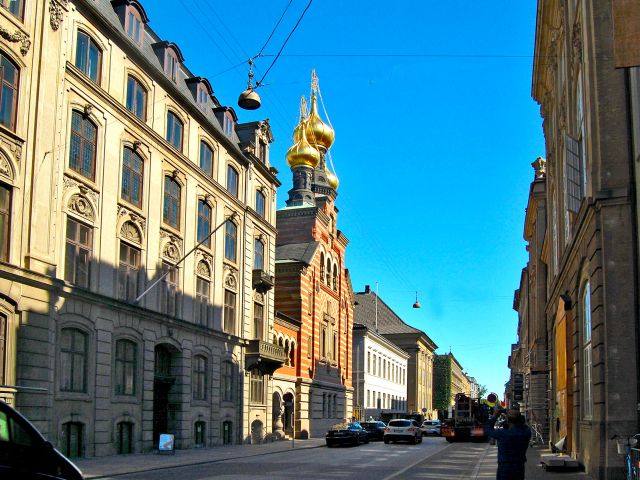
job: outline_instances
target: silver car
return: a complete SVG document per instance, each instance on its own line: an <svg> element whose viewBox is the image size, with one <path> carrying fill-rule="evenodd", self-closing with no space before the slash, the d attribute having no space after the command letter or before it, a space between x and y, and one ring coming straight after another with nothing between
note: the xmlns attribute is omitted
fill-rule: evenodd
<svg viewBox="0 0 640 480"><path fill-rule="evenodd" d="M440 434L441 424L440 420L426 420L421 424L422 435L434 435L439 436Z"/></svg>
<svg viewBox="0 0 640 480"><path fill-rule="evenodd" d="M385 444L398 441L407 441L411 444L422 443L422 431L418 423L412 419L393 419L395 420L390 420L384 432L383 440Z"/></svg>

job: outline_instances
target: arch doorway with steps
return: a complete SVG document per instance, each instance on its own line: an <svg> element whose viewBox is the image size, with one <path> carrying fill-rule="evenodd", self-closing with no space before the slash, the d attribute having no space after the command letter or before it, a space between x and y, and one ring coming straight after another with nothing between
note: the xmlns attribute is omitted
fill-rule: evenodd
<svg viewBox="0 0 640 480"><path fill-rule="evenodd" d="M157 449L160 434L177 434L177 423L176 414L179 407L179 395L177 381L177 372L179 356L178 350L170 344L160 344L155 347L154 379L153 402L153 448Z"/></svg>
<svg viewBox="0 0 640 480"><path fill-rule="evenodd" d="M262 421L258 420L254 420L251 424L251 444L259 444L263 442L264 436L264 426Z"/></svg>

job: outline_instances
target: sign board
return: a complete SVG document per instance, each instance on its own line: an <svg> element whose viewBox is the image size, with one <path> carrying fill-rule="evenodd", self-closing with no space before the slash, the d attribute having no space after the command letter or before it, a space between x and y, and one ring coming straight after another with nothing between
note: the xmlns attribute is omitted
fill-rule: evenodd
<svg viewBox="0 0 640 480"><path fill-rule="evenodd" d="M422 411L424 413L428 412L427 411L427 408L422 408L421 412Z"/></svg>
<svg viewBox="0 0 640 480"><path fill-rule="evenodd" d="M174 434L160 434L159 438L159 442L158 449L159 453L174 453Z"/></svg>

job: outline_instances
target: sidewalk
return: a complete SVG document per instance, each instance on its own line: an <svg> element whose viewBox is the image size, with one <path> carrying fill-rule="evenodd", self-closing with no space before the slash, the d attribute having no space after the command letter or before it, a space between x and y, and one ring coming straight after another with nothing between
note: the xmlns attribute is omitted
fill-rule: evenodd
<svg viewBox="0 0 640 480"><path fill-rule="evenodd" d="M526 480L592 480L594 478L581 471L571 470L544 470L541 465L540 461L541 455L550 454L550 450L543 447L538 446L527 449L527 459L525 476ZM483 478L490 479L495 478L497 467L497 446L488 445L486 453L474 478L478 479Z"/></svg>
<svg viewBox="0 0 640 480"><path fill-rule="evenodd" d="M193 465L269 454L292 450L292 441L278 441L256 445L231 445L198 449L176 450L174 454L161 455L152 453L98 457L83 459L74 459L74 464L78 466L87 480L116 476L131 473L146 472L176 466ZM295 450L324 447L326 442L323 437L306 440L295 440Z"/></svg>

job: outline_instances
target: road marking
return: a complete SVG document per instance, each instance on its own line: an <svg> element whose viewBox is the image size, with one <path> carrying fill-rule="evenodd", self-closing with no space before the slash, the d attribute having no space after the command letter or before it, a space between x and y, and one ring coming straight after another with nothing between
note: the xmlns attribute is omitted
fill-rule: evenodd
<svg viewBox="0 0 640 480"><path fill-rule="evenodd" d="M472 476L473 479L477 479L479 474L480 469L489 449L490 444L487 444L477 464L473 471Z"/></svg>
<svg viewBox="0 0 640 480"><path fill-rule="evenodd" d="M452 445L444 445L442 448L438 449L429 455L419 458L418 460L399 471L392 474L384 478L383 480L390 480L397 477L419 464L423 462L435 454L440 452L445 449Z"/></svg>

